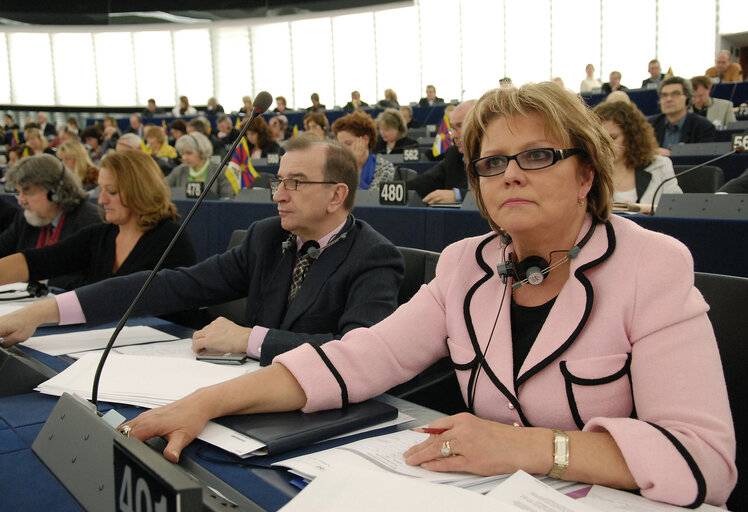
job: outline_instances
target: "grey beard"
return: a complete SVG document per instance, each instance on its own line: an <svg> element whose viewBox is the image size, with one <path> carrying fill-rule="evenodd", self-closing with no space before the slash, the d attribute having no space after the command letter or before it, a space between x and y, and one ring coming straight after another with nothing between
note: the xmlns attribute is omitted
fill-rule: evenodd
<svg viewBox="0 0 748 512"><path fill-rule="evenodd" d="M24 210L24 216L26 220L31 226L38 227L42 227L47 225L52 221L43 218L33 212L29 210Z"/></svg>

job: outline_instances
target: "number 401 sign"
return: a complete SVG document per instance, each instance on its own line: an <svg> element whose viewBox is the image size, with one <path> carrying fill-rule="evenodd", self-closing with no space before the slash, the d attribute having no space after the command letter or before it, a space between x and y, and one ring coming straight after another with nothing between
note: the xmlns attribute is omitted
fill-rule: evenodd
<svg viewBox="0 0 748 512"><path fill-rule="evenodd" d="M117 512L177 512L177 493L166 486L115 445L114 458L115 496Z"/></svg>

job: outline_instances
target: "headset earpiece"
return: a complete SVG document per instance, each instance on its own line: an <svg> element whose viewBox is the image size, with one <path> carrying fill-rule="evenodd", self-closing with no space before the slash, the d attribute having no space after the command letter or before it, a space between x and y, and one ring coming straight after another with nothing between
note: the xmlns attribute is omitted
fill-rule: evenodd
<svg viewBox="0 0 748 512"><path fill-rule="evenodd" d="M58 181L55 185L54 190L49 190L47 193L47 197L50 202L59 203L62 197L62 190L64 183L65 172L65 168L64 164L60 160L61 169L61 173Z"/></svg>

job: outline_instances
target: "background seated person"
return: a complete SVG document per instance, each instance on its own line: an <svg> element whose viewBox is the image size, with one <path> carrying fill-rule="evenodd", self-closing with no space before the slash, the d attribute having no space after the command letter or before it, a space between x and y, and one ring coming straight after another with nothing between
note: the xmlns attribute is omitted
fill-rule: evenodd
<svg viewBox="0 0 748 512"><path fill-rule="evenodd" d="M193 133L196 131L202 134L209 139L213 148L213 154L221 158L226 155L226 148L224 143L219 138L212 134L212 128L208 119L201 116L193 119L187 124L187 133Z"/></svg>
<svg viewBox="0 0 748 512"><path fill-rule="evenodd" d="M351 94L351 99L343 108L343 110L350 113L357 109L369 106L368 103L364 102L360 99L360 91L352 91Z"/></svg>
<svg viewBox="0 0 748 512"><path fill-rule="evenodd" d="M436 105L443 104L444 102L443 98L436 97L436 88L432 85L426 85L426 97L421 98L419 101L419 107L428 107Z"/></svg>
<svg viewBox="0 0 748 512"><path fill-rule="evenodd" d="M216 136L225 146L230 146L235 141L239 134L239 130L235 129L230 117L226 115L219 115L216 121L216 125L218 129Z"/></svg>
<svg viewBox="0 0 748 512"><path fill-rule="evenodd" d="M87 146L90 159L94 165L98 165L105 152L105 148L103 144L103 128L99 125L95 125L93 126L89 126L81 132L81 141Z"/></svg>
<svg viewBox="0 0 748 512"><path fill-rule="evenodd" d="M359 177L359 189L373 189L378 190L380 182L394 180L395 174L395 166L381 155L376 154L372 151L376 143L377 137L376 125L370 115L362 111L356 111L338 118L332 125L333 134L339 142L351 150L356 160Z"/></svg>
<svg viewBox="0 0 748 512"><path fill-rule="evenodd" d="M148 411L128 423L131 435L143 440L156 436L167 437L166 457L174 461L210 418L225 415L301 409L306 412L340 407L374 397L448 355L453 360L464 399L471 412L432 421L428 427L446 429L404 452L406 463L435 471L459 471L485 475L511 474L518 469L568 480L638 491L649 499L695 508L703 502L722 506L736 483L735 438L719 354L703 297L693 285L693 261L687 248L673 238L646 230L621 216L609 215L612 191L611 144L599 121L574 94L548 82L486 92L473 108L463 128L466 160L470 161L470 181L481 212L495 231L457 242L442 252L434 279L394 313L372 328L355 330L320 347L308 344L276 357L272 366L198 391L170 405ZM0 320L0 336L17 336L23 316L33 324L58 316L55 302L42 301ZM550 258L543 281L514 288L523 277L526 257ZM567 256L572 246L580 249L573 259ZM504 268L505 283L495 269ZM507 258L518 263L504 267Z"/></svg>
<svg viewBox="0 0 748 512"><path fill-rule="evenodd" d="M600 92L602 88L602 84L600 80L594 76L595 68L593 64L587 64L585 69L586 73L586 77L582 81L580 85L580 94L588 94Z"/></svg>
<svg viewBox="0 0 748 512"><path fill-rule="evenodd" d="M728 100L711 97L712 82L710 78L706 76L696 76L691 79L691 83L693 90L693 100L689 108L689 111L705 117L717 127L725 127L736 120L732 102Z"/></svg>
<svg viewBox="0 0 748 512"><path fill-rule="evenodd" d="M666 77L661 71L661 66L660 62L656 59L652 59L648 64L648 71L650 76L642 81L641 89L659 89L660 83Z"/></svg>
<svg viewBox="0 0 748 512"><path fill-rule="evenodd" d="M173 169L171 173L165 178L167 186L172 187L184 188L188 182L207 182L216 171L220 163L211 159L213 148L211 142L200 132L187 133L176 142L176 150L181 154L182 164ZM231 182L223 171L213 186L213 191L221 198L233 199L236 194ZM233 172L229 168L227 172Z"/></svg>
<svg viewBox="0 0 748 512"><path fill-rule="evenodd" d="M192 116L197 115L197 111L194 107L190 105L188 97L183 95L179 97L179 103L172 109L172 113L175 117L179 117Z"/></svg>
<svg viewBox="0 0 748 512"><path fill-rule="evenodd" d="M29 128L23 131L26 144L34 155L45 154L54 155L55 151L49 147L46 137L44 137L40 129L36 128Z"/></svg>
<svg viewBox="0 0 748 512"><path fill-rule="evenodd" d="M350 213L353 208L358 176L353 156L337 142L301 135L290 140L281 161L277 180L272 184L273 198L278 204L279 216L254 222L242 244L191 267L159 272L135 313L152 315L210 305L247 297L245 325L237 325L224 318L219 318L193 335L193 350L245 351L266 366L278 354L310 341L321 345L354 329L373 325L394 311L403 272L403 262L400 253L390 242L364 222L355 219ZM128 306L132 292L140 287L147 276L142 273L84 287L60 297L72 307L78 303L88 325L96 325L117 318ZM20 315L0 318L0 335L6 334L10 323L22 329L9 343L25 340L36 327L38 308L26 308ZM42 306L42 317L50 311L58 312L55 299ZM317 245L321 248L318 257L309 259L308 248Z"/></svg>
<svg viewBox="0 0 748 512"><path fill-rule="evenodd" d="M468 184L463 155L464 149L461 133L464 119L476 101L470 99L456 107L452 113L450 119L452 130L453 145L448 148L442 160L436 165L427 171L418 175L407 182L408 189L414 189L426 204L430 204L462 202L468 193Z"/></svg>
<svg viewBox="0 0 748 512"><path fill-rule="evenodd" d="M250 158L266 158L270 154L282 155L283 151L279 144L275 140L272 132L265 121L261 116L257 116L247 130L246 134L246 138L249 143Z"/></svg>
<svg viewBox="0 0 748 512"><path fill-rule="evenodd" d="M722 50L715 56L715 65L706 70L705 75L713 79L714 83L731 82L738 82L743 80L743 73L740 64L732 62L732 56L728 50Z"/></svg>
<svg viewBox="0 0 748 512"><path fill-rule="evenodd" d="M748 194L748 168L741 175L737 177L732 179L723 185L716 193L742 194Z"/></svg>
<svg viewBox="0 0 748 512"><path fill-rule="evenodd" d="M304 131L318 136L322 138L327 138L329 134L329 121L323 112L309 112L303 116L302 120L304 128Z"/></svg>
<svg viewBox="0 0 748 512"><path fill-rule="evenodd" d="M82 185L85 190L91 190L97 187L98 183L98 168L93 164L85 147L82 143L78 142L69 141L61 144L57 150L57 157L62 161L66 168L73 172L79 179Z"/></svg>
<svg viewBox="0 0 748 512"><path fill-rule="evenodd" d="M141 113L141 118L149 118L153 117L157 115L163 115L163 109L157 107L155 99L147 99L147 105L145 109Z"/></svg>
<svg viewBox="0 0 748 512"><path fill-rule="evenodd" d="M609 82L602 84L602 93L606 94L610 94L612 92L620 90L628 90L628 88L621 84L621 80L622 76L620 72L616 71L612 71L609 76Z"/></svg>
<svg viewBox="0 0 748 512"><path fill-rule="evenodd" d="M405 122L408 129L421 127L421 123L413 118L413 109L409 105L405 105L400 107L400 112Z"/></svg>
<svg viewBox="0 0 748 512"><path fill-rule="evenodd" d="M272 110L274 112L283 114L291 110L287 106L287 99L283 96L278 96L275 98L276 108ZM251 101L250 103L250 110L251 108Z"/></svg>
<svg viewBox="0 0 748 512"><path fill-rule="evenodd" d="M181 137L187 133L187 124L184 120L180 119L176 119L169 124L169 138L170 144L176 148L176 141Z"/></svg>
<svg viewBox="0 0 748 512"><path fill-rule="evenodd" d="M691 85L689 81L680 77L669 77L662 81L659 91L661 114L649 117L648 120L655 130L655 136L659 147L658 152L663 155L669 156L673 146L680 143L713 142L715 135L715 128L713 124L703 117L687 111L688 104L692 96Z"/></svg>
<svg viewBox="0 0 748 512"><path fill-rule="evenodd" d="M142 151L144 144L143 140L134 133L125 133L117 139L117 142L115 147L115 151L120 151L128 149Z"/></svg>
<svg viewBox="0 0 748 512"><path fill-rule="evenodd" d="M88 193L81 188L79 179L56 158L50 155L26 156L6 173L7 183L18 192L18 203L21 207L12 225L0 234L0 258L28 249L44 247L66 239L87 226L101 222L96 206L88 200ZM49 285L66 289L80 285L83 280L83 274L74 274L50 280Z"/></svg>
<svg viewBox="0 0 748 512"><path fill-rule="evenodd" d="M620 102L606 103L595 106L594 112L601 118L603 127L613 141L613 173L612 177L614 186L613 201L631 203L641 203L644 212L649 212L654 198L654 205L658 204L661 194L682 194L676 179L669 180L659 191L657 199L652 197L664 180L674 177L674 169L670 159L657 153L657 144L652 127L636 106Z"/></svg>
<svg viewBox="0 0 748 512"><path fill-rule="evenodd" d="M289 126L288 118L282 114L276 114L268 120L268 125L273 134L273 138L281 147L287 138L288 140L292 135L293 131Z"/></svg>
<svg viewBox="0 0 748 512"><path fill-rule="evenodd" d="M320 112L325 110L326 106L320 103L319 93L313 92L310 97L312 103L313 104L309 107L305 109L309 112Z"/></svg>
<svg viewBox="0 0 748 512"><path fill-rule="evenodd" d="M394 109L387 109L378 115L376 121L376 125L379 131L380 137L373 150L375 153L390 154L402 154L405 147L417 147L419 143L415 140L407 137L407 126L399 110Z"/></svg>
<svg viewBox="0 0 748 512"><path fill-rule="evenodd" d="M386 109L390 108L395 109L399 109L399 104L396 92L392 88L388 88L384 90L384 99L380 100L377 105L381 108L385 108Z"/></svg>
<svg viewBox="0 0 748 512"><path fill-rule="evenodd" d="M52 140L58 135L57 130L53 123L49 123L47 115L40 111L37 115L37 119L40 129L44 135L47 140Z"/></svg>
<svg viewBox="0 0 748 512"><path fill-rule="evenodd" d="M124 150L107 155L102 162L99 178L100 194L98 202L102 209L106 223L88 226L55 244L34 249L27 249L0 259L0 284L43 279L73 273L85 274L84 284L94 283L113 276L124 275L153 268L158 261L179 227L177 210L164 183L161 171L151 158L139 151ZM184 231L163 263L167 269L196 263L196 252L188 232Z"/></svg>
<svg viewBox="0 0 748 512"><path fill-rule="evenodd" d="M160 126L151 125L146 127L144 131L145 135L146 145L143 152L151 156L156 162L164 175L168 175L180 162L176 149L167 142L165 133Z"/></svg>
<svg viewBox="0 0 748 512"><path fill-rule="evenodd" d="M247 95L246 95L242 97L242 102L243 106L239 109L238 113L242 115L247 115L247 114L252 112L252 100L251 96Z"/></svg>
<svg viewBox="0 0 748 512"><path fill-rule="evenodd" d="M207 100L207 104L205 114L209 116L219 114L224 112L224 107L218 103L216 97L212 97Z"/></svg>

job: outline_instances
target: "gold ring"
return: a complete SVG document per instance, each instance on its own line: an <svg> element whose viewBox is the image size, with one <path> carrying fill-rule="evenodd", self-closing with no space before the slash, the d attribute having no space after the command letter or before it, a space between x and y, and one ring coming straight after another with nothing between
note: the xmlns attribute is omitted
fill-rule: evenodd
<svg viewBox="0 0 748 512"><path fill-rule="evenodd" d="M127 425L124 425L121 430L120 432L126 437L130 437L130 433L132 429L131 426Z"/></svg>
<svg viewBox="0 0 748 512"><path fill-rule="evenodd" d="M450 441L445 441L442 445L440 452L443 457L448 457L452 455L452 453L450 445Z"/></svg>

